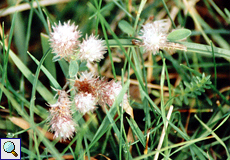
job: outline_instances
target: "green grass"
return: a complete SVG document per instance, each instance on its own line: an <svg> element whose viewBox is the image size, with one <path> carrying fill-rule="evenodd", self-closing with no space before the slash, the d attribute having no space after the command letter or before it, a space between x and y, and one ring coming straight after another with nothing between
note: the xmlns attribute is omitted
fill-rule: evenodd
<svg viewBox="0 0 230 160"><path fill-rule="evenodd" d="M230 47L229 34L230 15L227 6L227 2L218 3L211 0L205 0L197 3L188 10L185 1L174 0L138 1L119 0L103 1L92 0L88 1L69 1L55 4L41 5L33 7L27 0L17 4L4 1L0 13L1 20L0 63L0 138L10 137L22 139L21 155L23 159L47 159L52 157L58 159L88 159L92 158L101 159L195 159L230 159L229 150L230 143L229 128L230 105L229 98ZM105 40L108 50L103 60L97 64L96 70L99 76L122 81L123 87L112 107L104 111L99 105L97 110L84 116L77 112L73 115L77 131L73 138L64 142L52 138L47 121L49 104L54 104L56 100L53 88L60 89L78 72L93 69L87 68L86 63L68 63L64 60L53 62L49 41L50 24L70 20L79 26L83 36L93 33ZM146 52L142 48L132 43L133 38L137 40L141 27L148 18L153 16L157 19L169 18L172 23L171 29L183 27L187 30L181 30L182 38L190 35L187 40L178 42L186 46L188 51L170 50L162 50L156 56ZM7 8L29 3L31 8L21 11L8 12ZM125 93L129 94L129 103L131 107L127 110L123 105L119 106ZM168 37L173 41L179 40L178 31ZM204 14L201 9L209 13ZM70 82L68 88L72 87ZM37 4L37 0L32 1ZM178 12L172 8L177 8Z"/></svg>

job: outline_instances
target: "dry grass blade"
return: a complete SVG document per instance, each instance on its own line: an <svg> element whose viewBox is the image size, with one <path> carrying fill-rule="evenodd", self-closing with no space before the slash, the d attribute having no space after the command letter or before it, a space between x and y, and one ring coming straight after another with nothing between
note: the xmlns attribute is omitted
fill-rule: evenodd
<svg viewBox="0 0 230 160"><path fill-rule="evenodd" d="M24 10L28 10L32 7L27 3L24 3L16 6L10 7L6 9L4 8L5 9L0 9L0 17L3 17L11 14L17 12L26 11ZM44 1L39 1L39 5L42 6L57 5L55 4L62 3L66 3L71 1L73 0L42 0ZM36 8L38 7L38 5L36 1L33 2L33 7Z"/></svg>
<svg viewBox="0 0 230 160"><path fill-rule="evenodd" d="M9 120L16 125L25 130L29 129L30 127L30 123L23 119L24 118L13 117L9 117ZM36 127L44 134L45 137L51 140L53 140L53 134L49 132L46 131L40 127ZM28 132L32 131L30 130L26 131Z"/></svg>
<svg viewBox="0 0 230 160"><path fill-rule="evenodd" d="M166 134L166 130L168 126L168 122L170 119L173 109L173 106L171 105L168 112L167 117L167 119L168 121L166 121L166 123L164 127L163 128L161 136L159 142L157 149L158 150L160 150L161 146L162 146L165 134ZM159 152L157 152L154 157L154 160L157 160L159 155Z"/></svg>

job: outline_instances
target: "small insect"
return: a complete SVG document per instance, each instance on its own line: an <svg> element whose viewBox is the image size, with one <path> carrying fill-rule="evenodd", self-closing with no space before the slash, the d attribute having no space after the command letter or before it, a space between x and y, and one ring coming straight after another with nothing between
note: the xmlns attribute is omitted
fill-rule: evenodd
<svg viewBox="0 0 230 160"><path fill-rule="evenodd" d="M141 41L136 39L132 39L132 44L135 45L139 45L137 46L142 45L142 42Z"/></svg>

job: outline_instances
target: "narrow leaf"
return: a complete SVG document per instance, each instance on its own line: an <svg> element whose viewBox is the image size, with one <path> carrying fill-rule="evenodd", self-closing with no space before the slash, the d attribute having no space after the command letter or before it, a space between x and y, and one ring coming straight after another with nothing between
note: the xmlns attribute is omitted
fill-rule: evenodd
<svg viewBox="0 0 230 160"><path fill-rule="evenodd" d="M77 73L79 70L79 66L77 61L75 60L71 60L70 62L69 69L69 73L70 77L74 77Z"/></svg>
<svg viewBox="0 0 230 160"><path fill-rule="evenodd" d="M15 64L22 73L28 80L29 81L31 82L29 83L33 83L34 77L33 73L29 70L27 66L24 65L24 64L17 56L12 50L9 50L9 54L11 58ZM38 80L36 89L45 100L46 101L50 103L53 103L54 101L53 96L49 90L39 81ZM1 45L3 44L0 41Z"/></svg>
<svg viewBox="0 0 230 160"><path fill-rule="evenodd" d="M42 64L41 69L43 72L51 82L53 84L54 88L59 89L61 89L61 87L57 81L46 68L45 68ZM38 65L39 65L39 61L32 55L28 52L27 52L34 62Z"/></svg>
<svg viewBox="0 0 230 160"><path fill-rule="evenodd" d="M52 60L53 58L53 54L49 54L46 59L45 58L44 64L47 69L52 75L56 80L56 71L55 64ZM49 41L49 36L43 33L40 34L41 38L41 41L43 53L43 56L47 51L47 49L48 51L50 47L49 43L48 39Z"/></svg>
<svg viewBox="0 0 230 160"><path fill-rule="evenodd" d="M226 8L224 8L224 10L226 14L228 17L229 19L230 17L230 13L228 9Z"/></svg>
<svg viewBox="0 0 230 160"><path fill-rule="evenodd" d="M225 144L214 131L207 126L204 122L199 119L197 115L193 116L200 122L203 127L204 125L204 129L205 127L213 136L225 149L228 157L230 157L230 156L227 146Z"/></svg>
<svg viewBox="0 0 230 160"><path fill-rule="evenodd" d="M144 148L146 145L144 136L142 132L139 128L137 124L134 119L130 118L130 120L126 117L129 124L131 128L134 133L138 138L142 144Z"/></svg>

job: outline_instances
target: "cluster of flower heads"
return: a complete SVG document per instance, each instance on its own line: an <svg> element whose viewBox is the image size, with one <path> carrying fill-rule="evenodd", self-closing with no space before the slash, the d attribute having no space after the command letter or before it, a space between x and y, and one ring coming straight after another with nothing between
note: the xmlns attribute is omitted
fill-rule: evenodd
<svg viewBox="0 0 230 160"><path fill-rule="evenodd" d="M76 77L74 84L74 89L76 93L72 101L70 99L66 91L64 90L58 91L59 98L55 104L50 105L50 117L49 115L50 130L55 132L54 136L55 138L59 137L64 140L71 138L76 131L75 129L76 123L72 120L72 116L73 112L70 110L70 106L74 103L75 107L77 111L84 115L85 113L89 112L93 112L97 107L99 105L104 108L108 106L112 106L116 98L120 92L122 88L120 81L116 82L112 80L108 82L103 78L101 79L92 73L88 72L82 72L79 77ZM126 93L123 98L123 105L129 105L127 95Z"/></svg>
<svg viewBox="0 0 230 160"><path fill-rule="evenodd" d="M159 52L160 49L170 49L168 48L183 50L187 50L186 46L179 44L180 43L169 42L167 39L169 27L169 21L166 19L162 19L164 20L158 20L153 22L145 23L147 24L143 25L141 31L140 29L141 36L139 37L142 41L141 46L143 46L145 51L149 51L153 53L154 55Z"/></svg>
<svg viewBox="0 0 230 160"><path fill-rule="evenodd" d="M104 40L98 39L98 36L94 36L93 34L88 37L87 34L85 40L84 38L81 44L80 41L81 33L78 29L78 25L76 27L74 23L71 24L69 20L66 24L66 21L62 26L61 22L52 26L53 30L54 31L50 33L50 44L53 51L56 55L54 58L58 58L61 59L63 58L69 61L70 60L75 57L76 57L82 61L90 61L88 62L100 61L103 57L104 59L103 54L105 54L107 49L105 45L105 44Z"/></svg>

